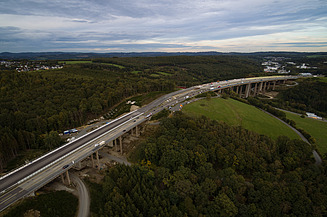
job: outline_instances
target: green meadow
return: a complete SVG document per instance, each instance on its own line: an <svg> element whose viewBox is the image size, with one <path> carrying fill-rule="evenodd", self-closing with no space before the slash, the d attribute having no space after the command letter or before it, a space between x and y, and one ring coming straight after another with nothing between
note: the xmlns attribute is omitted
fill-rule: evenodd
<svg viewBox="0 0 327 217"><path fill-rule="evenodd" d="M313 137L316 139L316 144L318 148L318 150L322 153L327 153L327 122L322 121L313 119L311 118L302 118L298 115L292 113L286 112L285 112L288 119L290 119L296 122L296 127L301 128L306 131Z"/></svg>
<svg viewBox="0 0 327 217"><path fill-rule="evenodd" d="M183 111L187 114L193 116L199 116L203 115L208 117L213 120L222 121L234 126L242 126L247 129L270 137L276 139L278 136L283 135L287 136L292 139L299 139L300 137L292 130L284 124L278 120L267 114L255 107L238 101L233 99L211 98L210 100L204 99L194 102L184 106Z"/></svg>

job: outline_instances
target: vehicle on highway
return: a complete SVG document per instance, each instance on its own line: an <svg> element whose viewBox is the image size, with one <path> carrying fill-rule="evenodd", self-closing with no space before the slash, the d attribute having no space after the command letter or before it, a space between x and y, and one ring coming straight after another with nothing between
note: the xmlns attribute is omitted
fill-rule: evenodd
<svg viewBox="0 0 327 217"><path fill-rule="evenodd" d="M98 144L97 142L94 146L96 147L100 145Z"/></svg>
<svg viewBox="0 0 327 217"><path fill-rule="evenodd" d="M68 163L67 165L65 165L64 164L63 169L65 169L69 167Z"/></svg>
<svg viewBox="0 0 327 217"><path fill-rule="evenodd" d="M148 114L145 118L148 118L152 116L152 113Z"/></svg>

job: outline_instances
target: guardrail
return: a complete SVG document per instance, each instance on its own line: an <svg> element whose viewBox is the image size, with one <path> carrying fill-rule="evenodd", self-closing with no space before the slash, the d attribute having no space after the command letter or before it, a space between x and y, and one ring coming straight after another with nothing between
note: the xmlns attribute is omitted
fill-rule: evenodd
<svg viewBox="0 0 327 217"><path fill-rule="evenodd" d="M4 193L16 186L27 180L37 174L41 172L58 162L72 154L88 145L89 144L100 138L114 130L125 124L125 123L137 118L138 117L144 114L145 113L142 113L136 116L117 126L103 134L89 141L83 145L75 149L61 157L57 159L51 163L45 166L26 177L22 179L16 183L12 185L6 189L5 189L0 193ZM134 112L131 112L121 117L122 118ZM69 167L65 170L62 171L64 172L69 169L71 168ZM113 122L108 123L109 124ZM94 132L93 130L92 132Z"/></svg>
<svg viewBox="0 0 327 217"><path fill-rule="evenodd" d="M97 131L108 125L121 119L137 111L135 109L135 111L128 113L116 119L115 119L109 123L102 126L74 140L64 145L57 148L58 149L53 150L42 156L32 161L27 164L26 164L21 167L20 167L13 171L1 177L0 176L0 180L1 180L13 174L30 165L46 157L55 152L60 150L65 147L83 138L88 135Z"/></svg>

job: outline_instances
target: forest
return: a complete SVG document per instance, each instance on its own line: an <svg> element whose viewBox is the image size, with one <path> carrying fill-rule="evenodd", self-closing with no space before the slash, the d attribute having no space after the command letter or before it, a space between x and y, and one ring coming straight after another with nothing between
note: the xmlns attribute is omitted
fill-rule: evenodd
<svg viewBox="0 0 327 217"><path fill-rule="evenodd" d="M175 57L123 58L102 58L86 61L80 64L66 64L63 69L20 72L13 70L0 70L0 153L0 172L6 171L6 165L20 154L30 150L51 150L63 144L58 134L65 130L85 124L89 120L105 114L126 98L155 91L174 91L178 87L187 87L209 81L248 76L261 71L260 63L246 57L228 56L202 56L198 57L182 56ZM48 61L49 65L58 63L58 61Z"/></svg>
<svg viewBox="0 0 327 217"><path fill-rule="evenodd" d="M291 140L287 137L280 137L276 140L247 130L241 127L231 127L222 122L212 121L203 116L199 118L191 118L178 111L172 118L164 118L156 132L140 145L137 152L138 164L131 167L121 165L111 168L106 173L102 184L91 183L92 210L93 216L224 216L325 216L327 200L327 169L325 164L318 166L314 164L311 147L300 140Z"/></svg>
<svg viewBox="0 0 327 217"><path fill-rule="evenodd" d="M279 107L288 110L293 110L296 112L312 112L324 117L327 117L327 83L319 81L319 79L315 78L308 78L300 81L299 80L299 84L291 88L289 88L280 91L278 95L277 100L271 101L270 104L276 107Z"/></svg>

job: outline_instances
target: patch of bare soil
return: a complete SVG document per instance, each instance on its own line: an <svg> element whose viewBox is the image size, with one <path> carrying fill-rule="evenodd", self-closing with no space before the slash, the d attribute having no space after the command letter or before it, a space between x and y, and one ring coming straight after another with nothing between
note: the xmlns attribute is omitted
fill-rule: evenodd
<svg viewBox="0 0 327 217"><path fill-rule="evenodd" d="M130 107L130 112L131 112L140 108L139 106L133 105Z"/></svg>
<svg viewBox="0 0 327 217"><path fill-rule="evenodd" d="M73 194L76 196L78 196L78 192L77 191L73 186L69 186L62 183L61 181L61 177L59 176L52 182L48 184L42 188L38 191L37 190L36 194L42 194L51 191L61 191L63 190ZM66 178L65 181L67 181Z"/></svg>
<svg viewBox="0 0 327 217"><path fill-rule="evenodd" d="M278 92L274 91L269 91L271 92L266 92L265 95L271 98L275 98L278 94Z"/></svg>
<svg viewBox="0 0 327 217"><path fill-rule="evenodd" d="M40 217L41 215L40 216L40 211L31 209L32 210L29 210L24 213L24 217Z"/></svg>

